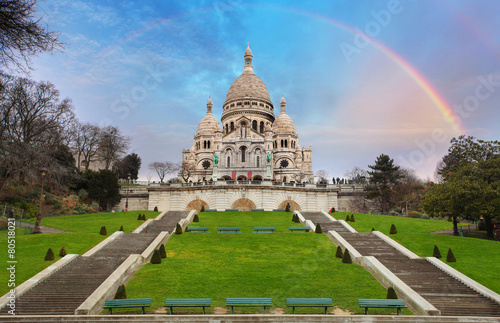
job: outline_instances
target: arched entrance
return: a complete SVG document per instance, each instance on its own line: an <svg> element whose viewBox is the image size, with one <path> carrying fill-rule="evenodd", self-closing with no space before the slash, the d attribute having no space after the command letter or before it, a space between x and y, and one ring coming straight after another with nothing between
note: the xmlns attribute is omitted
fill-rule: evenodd
<svg viewBox="0 0 500 323"><path fill-rule="evenodd" d="M256 206L254 202L249 199L245 198L241 198L232 203L232 207L233 209L237 209L240 211L251 211L252 209L256 209Z"/></svg>
<svg viewBox="0 0 500 323"><path fill-rule="evenodd" d="M226 176L222 176L221 179L225 180L224 181L228 180L232 180L233 179L229 176L225 175Z"/></svg>
<svg viewBox="0 0 500 323"><path fill-rule="evenodd" d="M254 176L252 180L257 181L262 181L263 180L261 176L259 175L255 175L257 176Z"/></svg>
<svg viewBox="0 0 500 323"><path fill-rule="evenodd" d="M296 210L299 211L301 210L300 206L294 201L290 200L286 200L282 202L281 203L278 208L281 209L286 209L287 204L289 203L290 205L290 211L292 212Z"/></svg>
<svg viewBox="0 0 500 323"><path fill-rule="evenodd" d="M186 210L195 210L199 213L202 207L203 205L205 209L209 209L208 205L209 204L204 201L199 199L197 199L192 201L186 206Z"/></svg>
<svg viewBox="0 0 500 323"><path fill-rule="evenodd" d="M239 181L243 181L247 180L247 177L243 175L241 175L237 177L238 182Z"/></svg>

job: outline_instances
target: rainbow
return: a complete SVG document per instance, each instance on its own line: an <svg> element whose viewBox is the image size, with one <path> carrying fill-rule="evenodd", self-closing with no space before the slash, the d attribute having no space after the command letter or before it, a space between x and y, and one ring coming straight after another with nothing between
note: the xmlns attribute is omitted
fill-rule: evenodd
<svg viewBox="0 0 500 323"><path fill-rule="evenodd" d="M269 5L257 7L260 8L283 11L321 21L350 33L361 37L372 45L401 68L405 73L411 77L414 81L426 94L440 111L443 117L451 126L454 132L459 135L467 133L460 123L460 119L446 101L427 79L408 62L394 51L389 48L378 41L347 25L331 18L303 10L299 10ZM213 10L213 8L199 8L176 16L160 19L128 34L128 35L107 48L98 56L98 59L103 59L110 55L126 43L129 42L156 27L187 16L207 11Z"/></svg>

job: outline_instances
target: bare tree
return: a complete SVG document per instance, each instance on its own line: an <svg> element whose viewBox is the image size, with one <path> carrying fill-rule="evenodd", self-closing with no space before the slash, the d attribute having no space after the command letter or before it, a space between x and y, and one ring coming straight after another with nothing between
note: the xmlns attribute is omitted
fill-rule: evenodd
<svg viewBox="0 0 500 323"><path fill-rule="evenodd" d="M59 176L64 176L64 171L60 170L53 172L50 168L54 170L61 165L54 159L57 152L61 151L61 147L66 136L66 128L74 118L73 108L69 99L59 100L59 93L50 82L37 82L24 78L17 77L12 79L4 89L0 106L0 113L3 122L1 131L2 137L0 153L0 163L2 186L8 178L17 177L21 179L34 179L39 177L39 168L44 167L49 168L49 173L54 179Z"/></svg>
<svg viewBox="0 0 500 323"><path fill-rule="evenodd" d="M316 178L317 176L319 180L321 182L328 182L329 173L325 170L318 170L315 174Z"/></svg>
<svg viewBox="0 0 500 323"><path fill-rule="evenodd" d="M4 66L10 69L17 69L26 72L30 69L31 57L43 52L51 52L62 49L63 45L58 38L58 33L47 31L43 25L41 19L36 17L37 8L36 4L38 0L2 0L0 3L0 65Z"/></svg>
<svg viewBox="0 0 500 323"><path fill-rule="evenodd" d="M175 173L178 169L178 165L175 163L167 161L163 162L151 162L148 166L149 169L157 173L161 183L163 183L164 177L168 174Z"/></svg>
<svg viewBox="0 0 500 323"><path fill-rule="evenodd" d="M365 183L369 176L368 172L365 170L359 167L355 166L351 171L347 171L344 175L345 176L352 182L356 184L361 184Z"/></svg>
<svg viewBox="0 0 500 323"><path fill-rule="evenodd" d="M71 146L76 154L77 164L78 164L77 168L80 169L82 161L85 167L85 170L88 170L91 162L94 162L98 160L98 151L99 145L101 138L101 133L100 129L97 125L89 123L85 123L81 124L78 123L73 130L73 140Z"/></svg>
<svg viewBox="0 0 500 323"><path fill-rule="evenodd" d="M130 146L131 139L121 134L120 130L117 127L109 126L102 129L101 130L99 146L99 157L105 164L105 169L108 171L112 163L118 160L126 153Z"/></svg>
<svg viewBox="0 0 500 323"><path fill-rule="evenodd" d="M179 165L179 163L177 166L180 171L180 175L183 180L187 183L190 177L192 176L195 169L194 165L187 163L183 163Z"/></svg>

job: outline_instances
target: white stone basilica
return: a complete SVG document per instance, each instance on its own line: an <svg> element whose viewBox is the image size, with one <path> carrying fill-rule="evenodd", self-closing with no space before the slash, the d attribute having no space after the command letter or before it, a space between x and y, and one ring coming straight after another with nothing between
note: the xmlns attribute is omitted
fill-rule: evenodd
<svg viewBox="0 0 500 323"><path fill-rule="evenodd" d="M297 182L312 181L313 175L311 157L312 147L304 148L299 147L297 131L293 122L286 112L286 102L283 96L280 102L280 115L275 119L273 104L266 86L258 76L253 72L252 62L253 56L249 46L244 53L244 71L232 84L228 90L221 119L223 128L212 114L213 103L209 97L207 104L207 115L199 122L194 139L194 145L189 149L183 149L183 170L190 175L189 180L194 182L202 180L272 180L288 182Z"/></svg>

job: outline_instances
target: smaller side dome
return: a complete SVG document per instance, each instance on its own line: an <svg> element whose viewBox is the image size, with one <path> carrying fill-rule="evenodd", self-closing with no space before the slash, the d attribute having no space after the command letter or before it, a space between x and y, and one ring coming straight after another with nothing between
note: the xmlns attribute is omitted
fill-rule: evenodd
<svg viewBox="0 0 500 323"><path fill-rule="evenodd" d="M210 95L209 98L207 102L207 112L206 116L202 119L198 125L196 135L202 135L213 134L216 132L222 132L222 129L219 123L216 118L212 115L212 111L213 103Z"/></svg>
<svg viewBox="0 0 500 323"><path fill-rule="evenodd" d="M296 129L294 123L290 117L286 114L286 101L283 95L280 101L280 114L275 120L272 127L275 134L286 133L291 133L296 134Z"/></svg>

